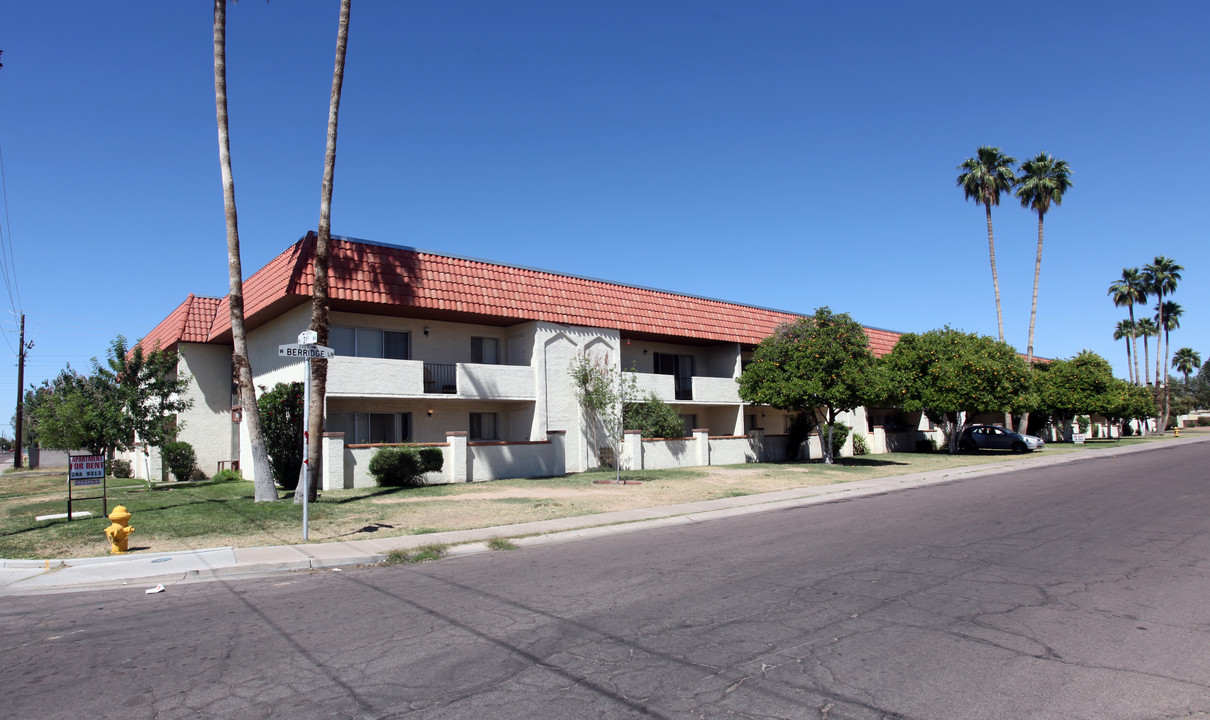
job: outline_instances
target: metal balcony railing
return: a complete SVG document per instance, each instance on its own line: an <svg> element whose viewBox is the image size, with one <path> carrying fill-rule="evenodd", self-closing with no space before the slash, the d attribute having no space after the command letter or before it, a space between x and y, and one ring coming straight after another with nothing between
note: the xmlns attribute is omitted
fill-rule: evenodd
<svg viewBox="0 0 1210 720"><path fill-rule="evenodd" d="M424 393L457 394L457 367L453 364L442 364L424 363L423 367L424 383Z"/></svg>

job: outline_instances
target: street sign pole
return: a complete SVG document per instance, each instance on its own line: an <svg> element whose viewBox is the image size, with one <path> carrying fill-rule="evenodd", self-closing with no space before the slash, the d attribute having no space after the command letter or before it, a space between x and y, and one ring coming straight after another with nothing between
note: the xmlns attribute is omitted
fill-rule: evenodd
<svg viewBox="0 0 1210 720"><path fill-rule="evenodd" d="M305 331L298 336L298 344L280 344L278 350L279 357L286 357L304 360L304 414L302 483L303 495L303 516L302 539L308 540L309 502L310 484L313 480L308 458L309 448L309 425L311 382L311 358L322 358L329 359L335 356L335 349L317 344L317 333L313 331Z"/></svg>
<svg viewBox="0 0 1210 720"><path fill-rule="evenodd" d="M303 441L303 514L302 537L304 541L308 540L309 509L308 511L310 479L311 473L309 463L309 424L311 379L311 360L309 354L305 361L304 394L304 418Z"/></svg>

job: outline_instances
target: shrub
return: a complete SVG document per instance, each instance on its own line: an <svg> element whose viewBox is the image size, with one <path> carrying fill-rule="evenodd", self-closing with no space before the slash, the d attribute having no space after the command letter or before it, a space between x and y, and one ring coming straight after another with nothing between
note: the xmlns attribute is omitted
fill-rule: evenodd
<svg viewBox="0 0 1210 720"><path fill-rule="evenodd" d="M437 472L442 470L444 459L444 453L439 447L424 447L419 449L419 453L422 472Z"/></svg>
<svg viewBox="0 0 1210 720"><path fill-rule="evenodd" d="M1199 416L1197 420L1197 427L1203 427L1210 426L1210 417L1204 416Z"/></svg>
<svg viewBox="0 0 1210 720"><path fill-rule="evenodd" d="M182 482L190 479L196 467L196 456L193 448L189 443L182 441L173 441L165 444L162 449L163 462L168 466L170 472L175 479Z"/></svg>
<svg viewBox="0 0 1210 720"><path fill-rule="evenodd" d="M385 447L376 452L369 463L368 470L380 487L416 487L424 484L423 476L426 472L439 471L443 465L443 454L439 448Z"/></svg>
<svg viewBox="0 0 1210 720"><path fill-rule="evenodd" d="M832 440L833 458L839 457L842 448L852 429L846 423L835 423L832 427ZM824 431L825 440L827 436L827 429L825 426Z"/></svg>
<svg viewBox="0 0 1210 720"><path fill-rule="evenodd" d="M1081 415L1076 418L1079 433L1084 434L1088 432L1091 422L1090 417L1086 415Z"/></svg>
<svg viewBox="0 0 1210 720"><path fill-rule="evenodd" d="M263 434L274 480L284 490L293 490L297 486L303 462L302 445L304 415L303 400L304 391L302 382L279 383L261 395L257 402L261 417Z"/></svg>
<svg viewBox="0 0 1210 720"><path fill-rule="evenodd" d="M133 473L132 466L129 461L121 459L115 459L110 462L110 474L115 478L133 478Z"/></svg>
<svg viewBox="0 0 1210 720"><path fill-rule="evenodd" d="M867 444L865 436L858 434L854 434L853 439L853 449L854 455L865 455L870 453L869 448Z"/></svg>
<svg viewBox="0 0 1210 720"><path fill-rule="evenodd" d="M244 479L239 471L231 469L224 469L211 478L211 483L221 483L243 481Z"/></svg>
<svg viewBox="0 0 1210 720"><path fill-rule="evenodd" d="M678 438L684 436L684 426L676 409L659 398L651 391L643 401L625 403L623 407L623 424L626 429L640 431L643 438Z"/></svg>
<svg viewBox="0 0 1210 720"><path fill-rule="evenodd" d="M1128 422L1123 422L1121 428L1121 437L1128 437L1134 435L1134 430Z"/></svg>

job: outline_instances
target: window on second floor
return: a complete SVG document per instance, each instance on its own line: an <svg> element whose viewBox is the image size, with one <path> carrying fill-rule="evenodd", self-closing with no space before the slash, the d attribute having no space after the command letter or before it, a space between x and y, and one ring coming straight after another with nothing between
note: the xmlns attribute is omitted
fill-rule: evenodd
<svg viewBox="0 0 1210 720"><path fill-rule="evenodd" d="M409 332L393 331L370 328L357 328L341 326L330 326L329 344L335 351L337 355L362 357L396 359L410 359Z"/></svg>
<svg viewBox="0 0 1210 720"><path fill-rule="evenodd" d="M499 347L499 343L496 338L478 337L471 337L471 363L494 364L500 364Z"/></svg>

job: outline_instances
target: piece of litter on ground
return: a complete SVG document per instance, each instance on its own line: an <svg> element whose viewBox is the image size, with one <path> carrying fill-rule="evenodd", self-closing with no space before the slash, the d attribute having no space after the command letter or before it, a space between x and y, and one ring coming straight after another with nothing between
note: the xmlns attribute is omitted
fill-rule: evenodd
<svg viewBox="0 0 1210 720"><path fill-rule="evenodd" d="M165 587L161 584L157 584L155 587L147 589L145 592L147 594L153 594L165 592Z"/></svg>
<svg viewBox="0 0 1210 720"><path fill-rule="evenodd" d="M335 572L342 572L342 569L340 568L332 568L332 571Z"/></svg>

